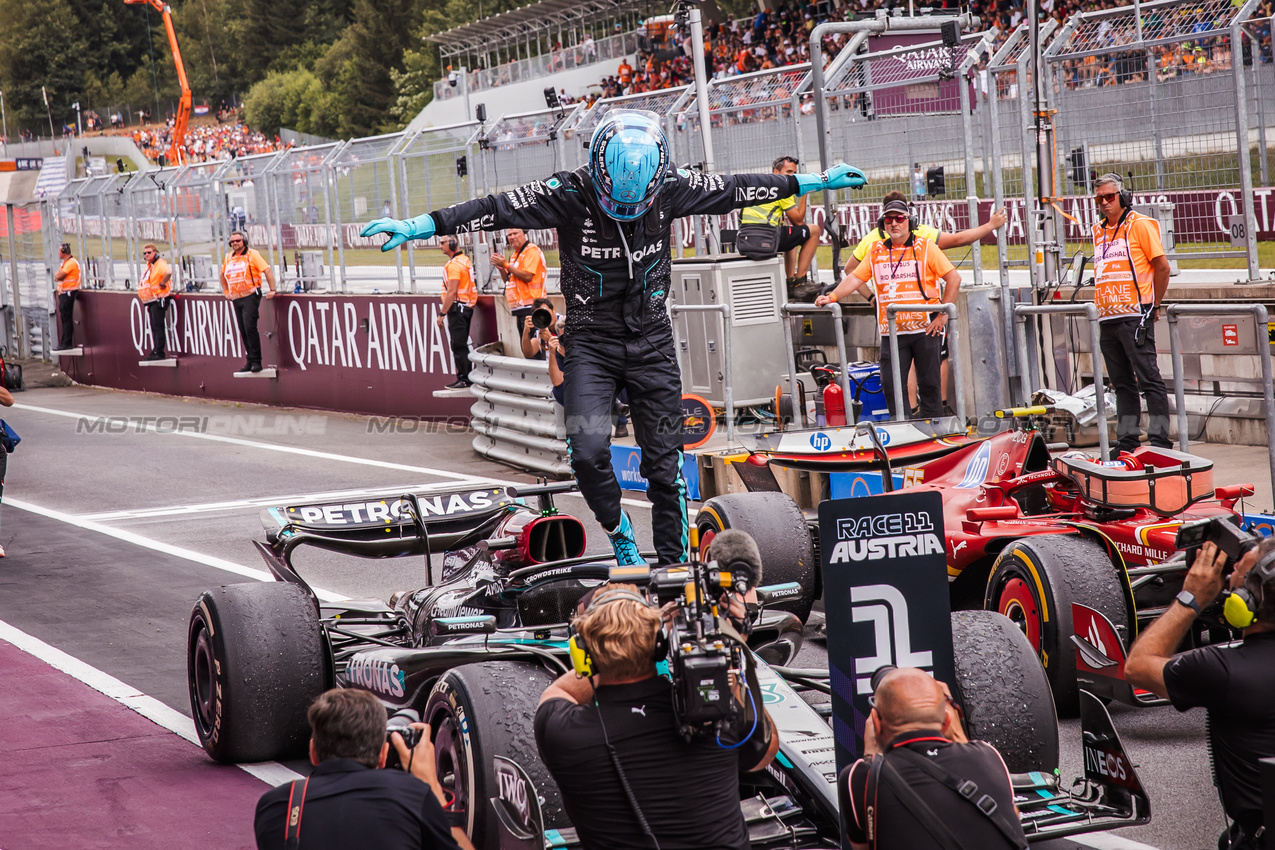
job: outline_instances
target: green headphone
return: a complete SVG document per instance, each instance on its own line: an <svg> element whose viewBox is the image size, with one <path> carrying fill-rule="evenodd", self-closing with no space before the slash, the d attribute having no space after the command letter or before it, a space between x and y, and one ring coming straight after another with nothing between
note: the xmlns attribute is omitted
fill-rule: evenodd
<svg viewBox="0 0 1275 850"><path fill-rule="evenodd" d="M1237 629L1248 628L1255 623L1264 600L1264 585L1275 576L1275 548L1261 558L1247 573L1242 587L1229 593L1225 600L1223 608L1223 617L1228 624Z"/></svg>

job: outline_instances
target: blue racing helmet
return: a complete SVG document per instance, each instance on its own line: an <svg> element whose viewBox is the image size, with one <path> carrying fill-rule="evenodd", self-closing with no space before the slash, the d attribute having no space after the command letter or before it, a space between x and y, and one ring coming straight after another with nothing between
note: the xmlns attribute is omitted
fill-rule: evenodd
<svg viewBox="0 0 1275 850"><path fill-rule="evenodd" d="M659 191L669 167L668 143L658 115L646 110L612 110L604 116L595 130L590 143L589 170L595 193L603 211L614 220L628 221L638 219L648 211Z"/></svg>

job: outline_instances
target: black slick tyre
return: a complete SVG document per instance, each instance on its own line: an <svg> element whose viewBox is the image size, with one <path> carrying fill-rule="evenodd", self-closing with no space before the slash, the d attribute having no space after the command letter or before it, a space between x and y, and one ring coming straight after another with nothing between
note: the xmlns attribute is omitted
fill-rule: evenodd
<svg viewBox="0 0 1275 850"><path fill-rule="evenodd" d="M534 784L540 798L545 829L564 827L568 824L557 786L540 759L534 735L534 719L540 695L555 677L539 665L527 662L497 661L464 665L448 671L434 684L421 719L430 724L434 734L437 774L444 787L456 796L450 811L463 819L462 823L477 850L498 850L500 838L498 818L489 800L499 795L493 757L502 755L520 764Z"/></svg>
<svg viewBox="0 0 1275 850"><path fill-rule="evenodd" d="M707 500L699 510L696 522L700 537L700 556L706 560L711 559L712 538L719 532L729 528L745 531L753 537L761 554L763 573L761 584L768 585L795 582L801 586L802 593L788 600L776 603L771 607L793 613L805 624L818 593L818 569L810 533L803 512L789 496L773 491L720 495Z"/></svg>
<svg viewBox="0 0 1275 850"><path fill-rule="evenodd" d="M1059 716L1075 717L1079 710L1079 690L1076 678L1075 647L1071 640L1073 632L1072 603L1080 603L1105 614L1122 635L1128 635L1128 618L1121 576L1103 547L1097 542L1079 536L1047 535L1015 540L1001 552L991 570L983 608L1005 614L1022 630L1039 656L1048 678Z"/></svg>
<svg viewBox="0 0 1275 850"><path fill-rule="evenodd" d="M331 685L331 676L319 621L311 599L300 587L284 582L252 583L225 586L202 593L194 607L189 620L187 654L188 686L195 727L204 748L214 760L223 763L255 762L304 754L310 736L306 713L313 700Z"/></svg>
<svg viewBox="0 0 1275 850"><path fill-rule="evenodd" d="M955 695L964 709L967 732L970 737L994 744L1012 774L1035 770L1048 772L1058 765L1059 751L1058 728L1053 699L1046 676L1023 632L1005 616L994 612L973 610L953 612L951 616L954 654L959 694Z"/></svg>

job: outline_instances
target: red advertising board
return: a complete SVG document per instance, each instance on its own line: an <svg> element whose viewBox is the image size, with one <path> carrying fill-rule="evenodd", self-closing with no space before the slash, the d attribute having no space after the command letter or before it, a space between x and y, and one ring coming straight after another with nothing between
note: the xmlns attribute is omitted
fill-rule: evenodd
<svg viewBox="0 0 1275 850"><path fill-rule="evenodd" d="M231 374L243 365L245 356L230 302L221 296L182 294L168 314L168 353L177 359L177 367L138 366L153 344L145 310L134 294L87 290L77 302L75 341L85 349L83 357L61 357L61 366L76 382L121 389L387 416L435 419L468 418L471 399L435 399L431 394L455 379L455 370L445 326L438 326L438 298L402 295L282 295L262 302L260 324L264 365L277 367L278 378L236 378ZM495 309L491 297L481 297L470 334L475 347L495 339Z"/></svg>

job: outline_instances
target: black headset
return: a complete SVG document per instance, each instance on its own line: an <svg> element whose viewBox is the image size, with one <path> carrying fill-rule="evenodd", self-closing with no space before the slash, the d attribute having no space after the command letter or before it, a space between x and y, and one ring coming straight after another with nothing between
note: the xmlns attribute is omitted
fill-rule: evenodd
<svg viewBox="0 0 1275 850"><path fill-rule="evenodd" d="M1133 203L1133 198L1132 191L1125 187L1124 181L1117 173L1111 172L1099 177L1097 183L1114 183L1117 188L1122 209L1126 212L1132 209Z"/></svg>
<svg viewBox="0 0 1275 850"><path fill-rule="evenodd" d="M568 648L574 671L580 678L591 678L596 672L593 668L593 659L583 636L576 628L574 620L568 627L569 635ZM583 616L587 616L600 606L624 600L636 601L649 608L649 601L635 590L622 588L599 599L595 597L586 608ZM668 651L668 639L662 628L657 630L655 643L652 654L652 660L657 662L666 659Z"/></svg>
<svg viewBox="0 0 1275 850"><path fill-rule="evenodd" d="M1264 589L1266 584L1275 578L1275 548L1258 560L1246 575L1242 587L1229 593L1224 603L1223 616L1227 623L1236 628L1243 629L1253 625L1264 603Z"/></svg>
<svg viewBox="0 0 1275 850"><path fill-rule="evenodd" d="M906 244L911 244L915 232L919 225L919 221L915 206L908 202L908 220L909 236ZM880 235L883 240L888 238L884 228L884 222L885 216L883 203L883 210L881 215L877 219L876 226Z"/></svg>
<svg viewBox="0 0 1275 850"><path fill-rule="evenodd" d="M450 251L454 253L458 250L459 242L455 236L444 237L443 243L447 248Z"/></svg>

